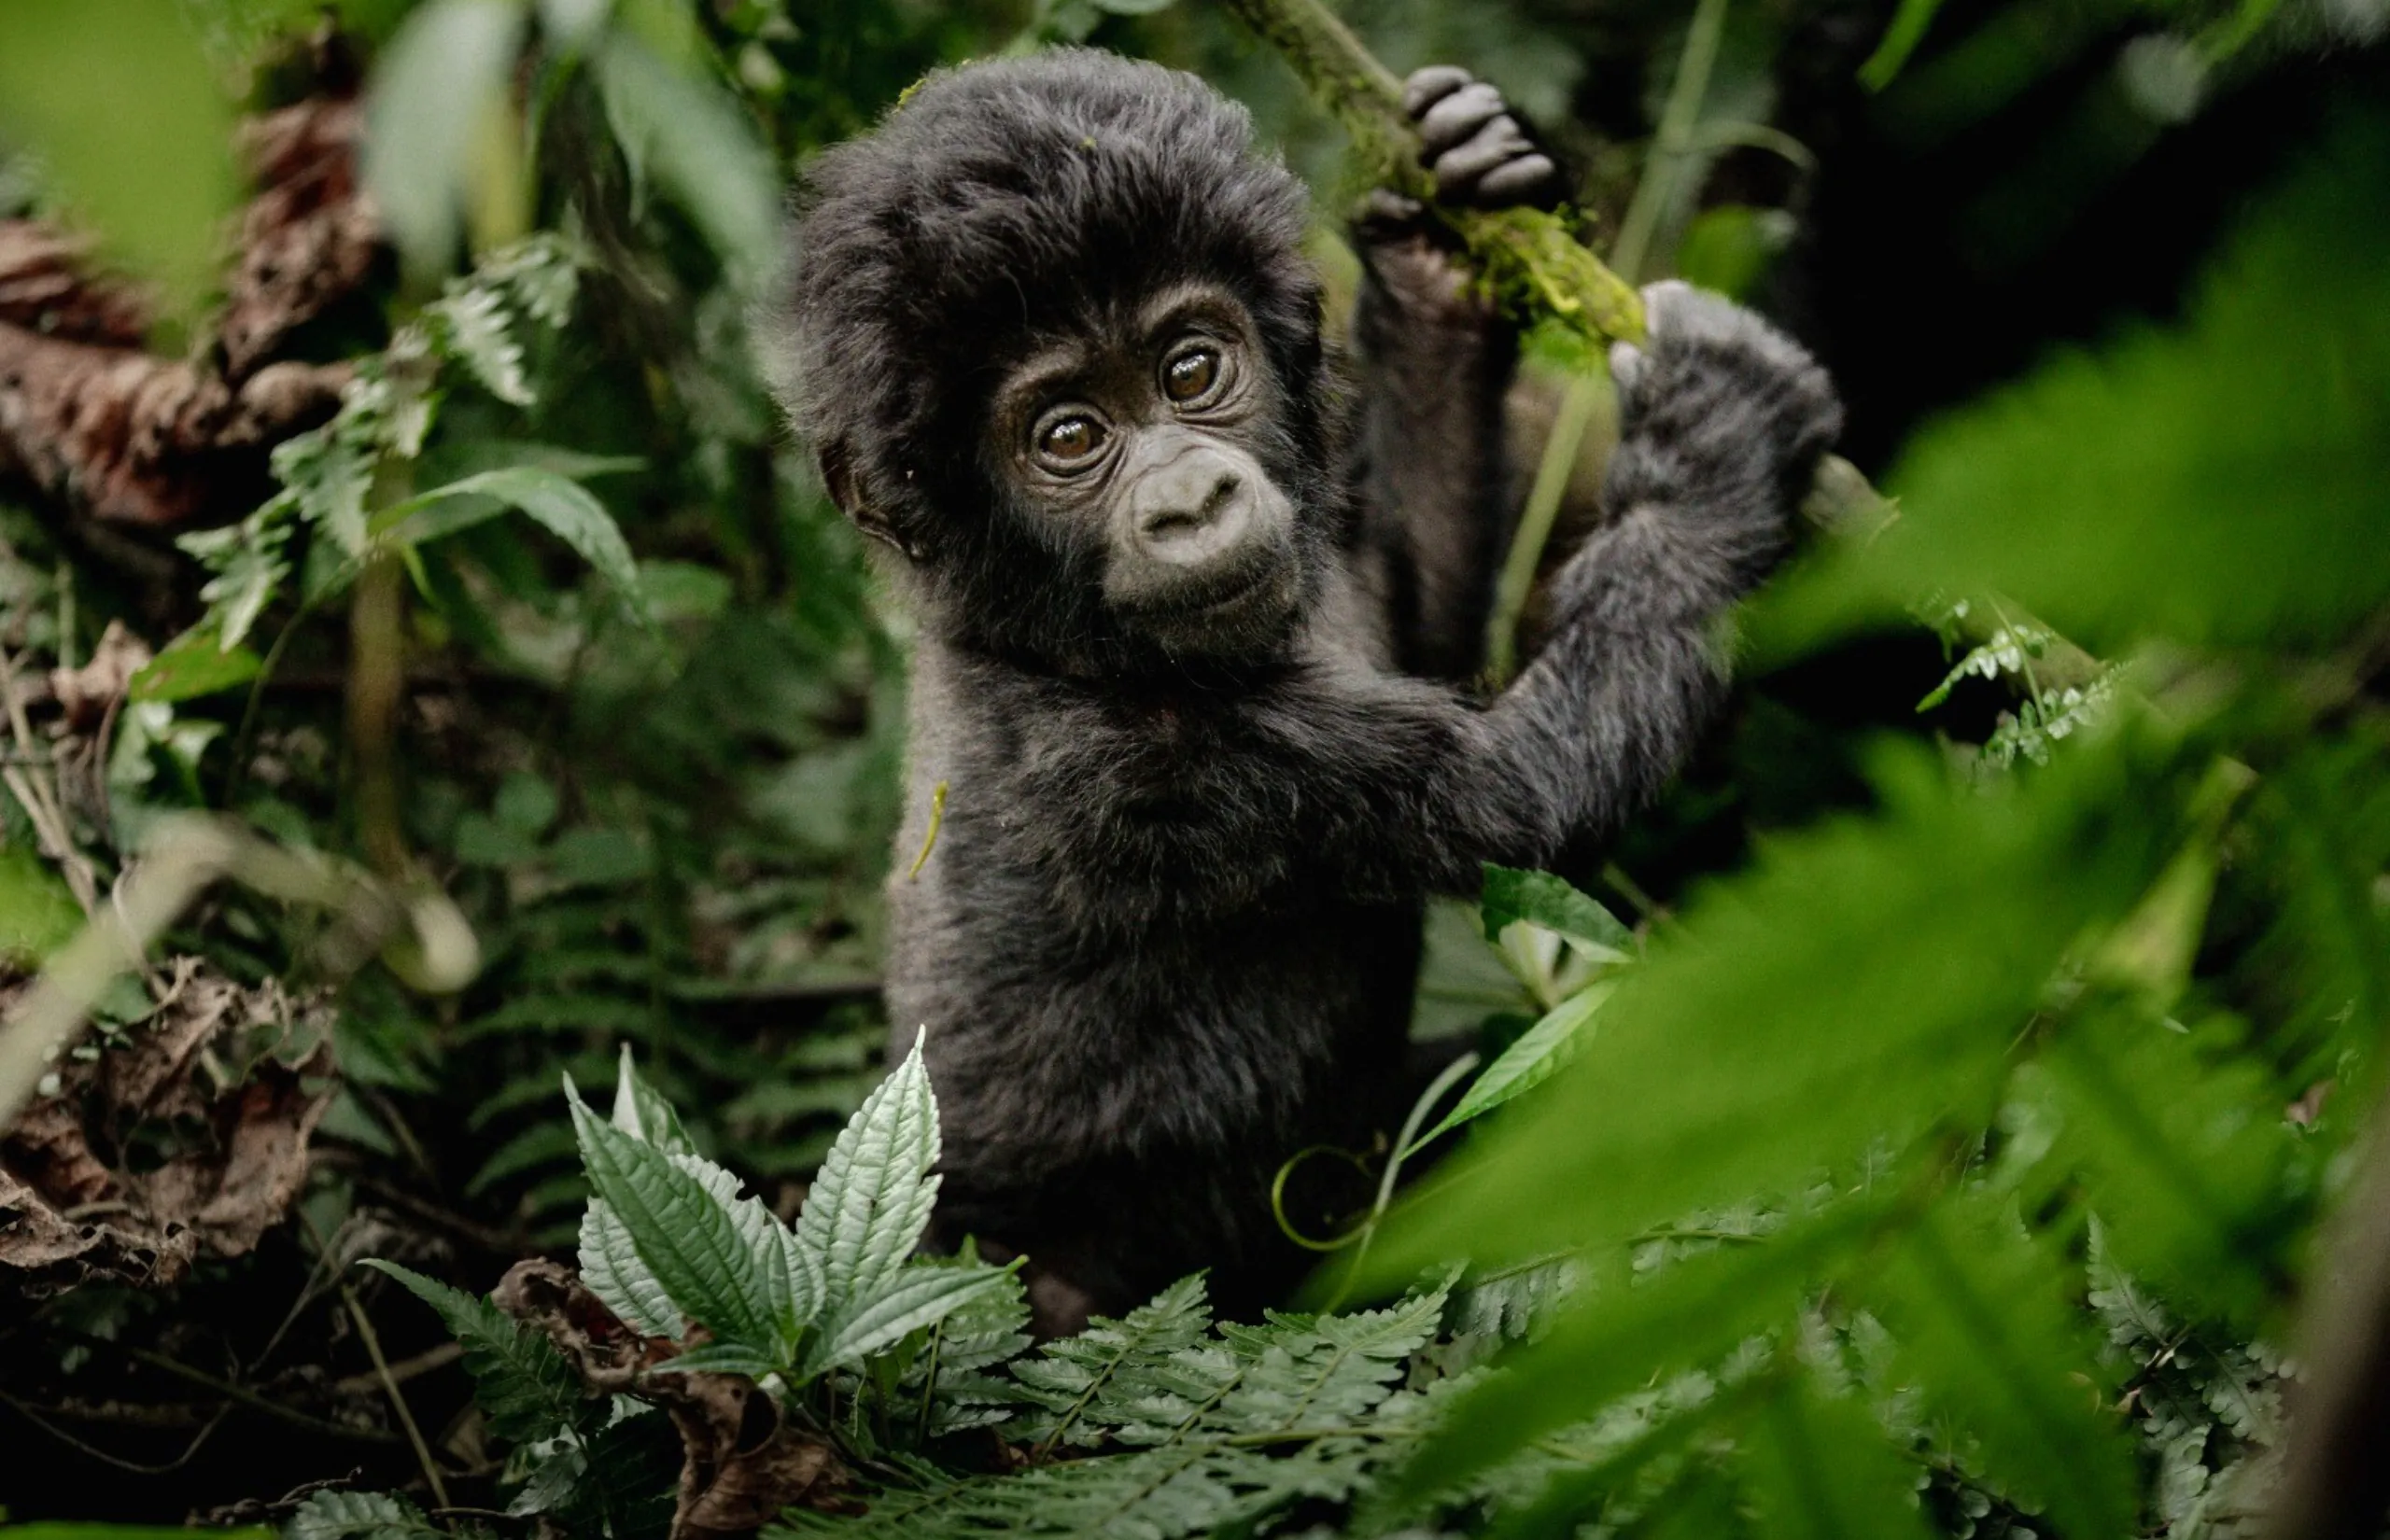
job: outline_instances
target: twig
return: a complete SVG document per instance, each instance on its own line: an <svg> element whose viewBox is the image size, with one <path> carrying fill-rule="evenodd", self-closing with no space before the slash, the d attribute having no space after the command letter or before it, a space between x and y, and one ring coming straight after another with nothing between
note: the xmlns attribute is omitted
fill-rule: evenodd
<svg viewBox="0 0 2390 1540"><path fill-rule="evenodd" d="M451 1501L443 1475L413 1415L403 1393L386 1358L374 1328L351 1286L344 1281L339 1286L343 1300L373 1365L376 1373L410 1442L439 1507L447 1508Z"/></svg>
<svg viewBox="0 0 2390 1540"><path fill-rule="evenodd" d="M341 916L358 963L376 953L410 985L434 992L459 988L478 968L478 948L470 928L445 895L431 888L398 887L316 854L288 851L256 836L232 819L187 815L163 823L149 850L120 883L113 903L98 905L85 928L53 957L0 1029L0 1131L11 1127L55 1058L78 1034L95 1000L119 973L143 966L148 949L213 883L229 876L270 896L330 908Z"/></svg>
<svg viewBox="0 0 2390 1540"><path fill-rule="evenodd" d="M1607 392L1601 371L1590 369L1573 377L1562 400L1499 578L1488 625L1486 651L1488 678L1497 689L1515 673L1518 627L1586 432ZM1692 21L1647 163L1624 217L1610 256L1614 269L1629 283L1642 274L1662 212L1680 196L1684 170L1695 151L1694 134L1722 34L1727 0L1701 0Z"/></svg>

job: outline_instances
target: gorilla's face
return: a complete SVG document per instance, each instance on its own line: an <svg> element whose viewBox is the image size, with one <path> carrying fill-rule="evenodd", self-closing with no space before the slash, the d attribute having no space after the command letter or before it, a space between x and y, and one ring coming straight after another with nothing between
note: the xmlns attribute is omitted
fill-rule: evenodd
<svg viewBox="0 0 2390 1540"><path fill-rule="evenodd" d="M1284 399L1246 309L1223 287L1191 283L1162 290L1139 305L1047 340L1006 370L993 398L985 448L986 467L1031 536L1099 582L1102 604L1120 627L1174 654L1235 657L1266 651L1283 637L1303 596L1295 506L1279 483L1291 449L1283 431Z"/></svg>

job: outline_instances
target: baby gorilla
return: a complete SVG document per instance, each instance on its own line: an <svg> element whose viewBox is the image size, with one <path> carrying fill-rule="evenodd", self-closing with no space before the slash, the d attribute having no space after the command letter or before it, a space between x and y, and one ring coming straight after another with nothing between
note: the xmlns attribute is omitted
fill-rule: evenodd
<svg viewBox="0 0 2390 1540"><path fill-rule="evenodd" d="M1303 190L1274 158L1256 153L1246 115L1189 75L1073 49L935 74L870 134L821 159L797 228L790 287L766 346L835 500L893 552L891 574L915 617L907 859L923 843L934 788L949 788L942 829L921 872L892 879L888 1004L898 1048L922 1025L946 1131L938 1234L1029 1253L1041 1329L1064 1330L1202 1267L1231 1310L1267 1301L1295 1272L1270 1210L1272 1173L1307 1146L1362 1150L1399 1115L1424 894L1475 892L1482 861L1538 866L1573 837L1612 827L1667 777L1722 692L1708 623L1766 573L1839 410L1825 377L1797 347L1743 311L1667 284L1649 291L1650 345L1614 351L1624 429L1605 486L1610 521L1554 577L1546 645L1513 685L1484 701L1448 682L1472 673L1506 523L1500 404L1514 364L1512 334L1470 293L1412 206L1381 196L1357 231L1368 271L1356 319L1357 394L1324 347ZM1489 89L1446 68L1413 77L1409 104L1447 201L1547 201L1554 174Z"/></svg>

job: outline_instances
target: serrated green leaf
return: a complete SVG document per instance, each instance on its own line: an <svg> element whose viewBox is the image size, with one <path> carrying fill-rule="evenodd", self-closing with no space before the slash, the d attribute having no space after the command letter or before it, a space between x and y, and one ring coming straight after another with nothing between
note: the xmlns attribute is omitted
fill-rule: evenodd
<svg viewBox="0 0 2390 1540"><path fill-rule="evenodd" d="M785 1366L777 1357L761 1353L744 1345L729 1342L710 1342L700 1345L653 1366L648 1372L659 1374L714 1373L739 1375L759 1379L780 1370Z"/></svg>
<svg viewBox="0 0 2390 1540"><path fill-rule="evenodd" d="M585 1396L579 1375L546 1337L510 1317L493 1304L398 1265L369 1258L361 1264L397 1281L433 1309L464 1350L463 1365L475 1385L475 1397L497 1435L516 1443L538 1442L570 1429L590 1429L604 1419L604 1404Z"/></svg>
<svg viewBox="0 0 2390 1540"><path fill-rule="evenodd" d="M580 1227L578 1258L584 1284L623 1322L647 1336L678 1338L683 1333L684 1318L666 1288L639 1255L626 1226L602 1198L590 1198Z"/></svg>
<svg viewBox="0 0 2390 1540"><path fill-rule="evenodd" d="M893 1345L914 1331L935 1323L977 1298L995 1295L1008 1270L991 1267L977 1269L932 1266L905 1268L868 1296L851 1301L823 1322L807 1354L802 1373L807 1379L832 1368L856 1364Z"/></svg>
<svg viewBox="0 0 2390 1540"><path fill-rule="evenodd" d="M680 1310L711 1330L720 1340L742 1343L767 1354L780 1347L780 1332L765 1267L734 1210L681 1163L692 1157L672 1157L625 1134L591 1112L567 1083L585 1169L593 1188L625 1227L638 1255Z"/></svg>
<svg viewBox="0 0 2390 1540"><path fill-rule="evenodd" d="M631 1045L626 1042L620 1048L617 1084L610 1119L614 1127L668 1155L696 1155L697 1152L671 1104L637 1073Z"/></svg>
<svg viewBox="0 0 2390 1540"><path fill-rule="evenodd" d="M795 1229L797 1243L821 1263L825 1297L834 1303L874 1296L912 1253L930 1218L939 1182L930 1173L940 1151L937 1114L922 1057L923 1034L919 1034L911 1051L875 1090L835 1141L806 1200Z"/></svg>

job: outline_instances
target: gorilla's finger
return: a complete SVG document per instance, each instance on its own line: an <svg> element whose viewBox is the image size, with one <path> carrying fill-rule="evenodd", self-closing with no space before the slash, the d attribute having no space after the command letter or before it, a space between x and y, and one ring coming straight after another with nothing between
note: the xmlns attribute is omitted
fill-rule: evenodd
<svg viewBox="0 0 2390 1540"><path fill-rule="evenodd" d="M1535 151L1497 166L1478 182L1473 194L1482 203L1502 206L1538 201L1554 192L1557 170L1549 157Z"/></svg>
<svg viewBox="0 0 2390 1540"><path fill-rule="evenodd" d="M1366 238L1391 240L1417 229L1426 217L1426 205L1417 200L1380 187L1365 194L1354 217L1355 225Z"/></svg>
<svg viewBox="0 0 2390 1540"><path fill-rule="evenodd" d="M1609 368L1614 385L1623 395L1633 395L1648 361L1647 357L1641 349L1628 343L1617 342L1611 344L1608 357Z"/></svg>
<svg viewBox="0 0 2390 1540"><path fill-rule="evenodd" d="M1507 113L1487 123L1466 143L1437 157L1433 168L1441 193L1453 197L1473 197L1482 180L1505 162L1533 153L1533 147Z"/></svg>
<svg viewBox="0 0 2390 1540"><path fill-rule="evenodd" d="M1425 66L1413 72L1406 80L1403 94L1404 109L1411 118L1417 119L1436 103L1471 82L1473 78L1468 71L1457 66L1444 64Z"/></svg>
<svg viewBox="0 0 2390 1540"><path fill-rule="evenodd" d="M1670 279L1655 282L1645 287L1641 292L1645 313L1646 334L1656 340L1664 334L1685 330L1696 306L1697 293L1692 287L1680 280Z"/></svg>
<svg viewBox="0 0 2390 1540"><path fill-rule="evenodd" d="M1426 154L1431 159L1476 135L1486 123L1505 115L1506 107L1500 94L1492 86L1477 81L1446 96L1427 111L1418 123Z"/></svg>

